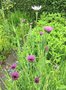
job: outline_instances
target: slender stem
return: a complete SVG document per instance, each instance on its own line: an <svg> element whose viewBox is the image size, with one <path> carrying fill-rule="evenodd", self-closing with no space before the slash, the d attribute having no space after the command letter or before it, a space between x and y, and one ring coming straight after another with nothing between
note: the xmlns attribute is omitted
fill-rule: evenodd
<svg viewBox="0 0 66 90"><path fill-rule="evenodd" d="M7 87L7 90L8 90L8 88L7 86L1 78L0 79L5 87L6 89Z"/></svg>
<svg viewBox="0 0 66 90"><path fill-rule="evenodd" d="M16 35L17 42L18 48L18 56L20 53L20 45L19 38L14 27L13 28L14 32Z"/></svg>
<svg viewBox="0 0 66 90"><path fill-rule="evenodd" d="M38 20L38 12L36 10L36 23Z"/></svg>
<svg viewBox="0 0 66 90"><path fill-rule="evenodd" d="M32 25L30 25L30 32L31 34L32 26Z"/></svg>
<svg viewBox="0 0 66 90"><path fill-rule="evenodd" d="M16 84L16 81L13 81L13 86L14 90L18 90L18 88Z"/></svg>

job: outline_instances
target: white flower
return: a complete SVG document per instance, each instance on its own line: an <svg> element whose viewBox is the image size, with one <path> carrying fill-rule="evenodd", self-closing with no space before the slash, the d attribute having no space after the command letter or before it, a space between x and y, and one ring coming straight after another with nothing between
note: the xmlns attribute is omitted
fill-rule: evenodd
<svg viewBox="0 0 66 90"><path fill-rule="evenodd" d="M43 6L34 6L36 5L32 6L32 9L36 11L40 10L42 7Z"/></svg>

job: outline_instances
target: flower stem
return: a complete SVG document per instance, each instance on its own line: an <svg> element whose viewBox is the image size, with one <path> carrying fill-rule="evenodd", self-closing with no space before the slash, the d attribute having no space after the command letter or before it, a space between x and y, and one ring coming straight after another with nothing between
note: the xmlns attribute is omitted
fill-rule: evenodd
<svg viewBox="0 0 66 90"><path fill-rule="evenodd" d="M8 88L4 81L0 78L0 79L2 82L5 88L8 90Z"/></svg>
<svg viewBox="0 0 66 90"><path fill-rule="evenodd" d="M36 10L36 22L37 24L38 16L38 12Z"/></svg>
<svg viewBox="0 0 66 90"><path fill-rule="evenodd" d="M14 27L13 28L14 32L16 36L17 43L18 49L18 56L20 53L20 45L19 38Z"/></svg>

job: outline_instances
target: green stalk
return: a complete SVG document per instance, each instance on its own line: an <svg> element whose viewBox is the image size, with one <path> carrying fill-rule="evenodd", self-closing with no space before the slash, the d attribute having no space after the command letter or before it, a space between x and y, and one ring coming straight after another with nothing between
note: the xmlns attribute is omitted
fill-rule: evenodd
<svg viewBox="0 0 66 90"><path fill-rule="evenodd" d="M16 81L13 81L13 86L14 90L18 90L18 88L16 84Z"/></svg>
<svg viewBox="0 0 66 90"><path fill-rule="evenodd" d="M18 49L18 56L20 53L20 45L19 38L14 27L13 28L14 32L16 36L17 43Z"/></svg>
<svg viewBox="0 0 66 90"><path fill-rule="evenodd" d="M7 90L8 90L8 88L4 81L0 78L0 79Z"/></svg>
<svg viewBox="0 0 66 90"><path fill-rule="evenodd" d="M38 20L38 12L36 10L36 24Z"/></svg>
<svg viewBox="0 0 66 90"><path fill-rule="evenodd" d="M32 26L32 25L30 25L30 32L31 34Z"/></svg>

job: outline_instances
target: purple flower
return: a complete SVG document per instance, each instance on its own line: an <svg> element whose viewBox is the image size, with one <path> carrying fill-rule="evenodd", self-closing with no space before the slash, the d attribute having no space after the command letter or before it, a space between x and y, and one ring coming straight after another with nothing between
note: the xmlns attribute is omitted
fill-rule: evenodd
<svg viewBox="0 0 66 90"><path fill-rule="evenodd" d="M12 71L11 76L13 80L17 80L19 77L19 73L17 72L13 72Z"/></svg>
<svg viewBox="0 0 66 90"><path fill-rule="evenodd" d="M41 35L45 34L41 31L40 34Z"/></svg>
<svg viewBox="0 0 66 90"><path fill-rule="evenodd" d="M36 77L34 81L36 82L34 83L39 83L39 77Z"/></svg>
<svg viewBox="0 0 66 90"><path fill-rule="evenodd" d="M35 56L33 55L29 55L28 54L27 59L29 62L33 62L35 60Z"/></svg>
<svg viewBox="0 0 66 90"><path fill-rule="evenodd" d="M15 69L16 67L16 63L15 63L11 65L11 69Z"/></svg>
<svg viewBox="0 0 66 90"><path fill-rule="evenodd" d="M45 31L50 32L54 29L50 26L45 26L44 29Z"/></svg>

